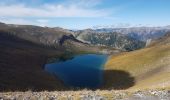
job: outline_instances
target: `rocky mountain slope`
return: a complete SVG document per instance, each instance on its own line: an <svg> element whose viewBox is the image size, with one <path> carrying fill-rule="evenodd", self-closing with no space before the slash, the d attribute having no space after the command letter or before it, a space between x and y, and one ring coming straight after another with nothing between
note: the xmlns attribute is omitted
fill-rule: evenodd
<svg viewBox="0 0 170 100"><path fill-rule="evenodd" d="M145 46L145 43L141 41L135 39L127 36L123 34L115 32L108 32L110 33L103 32L99 32L95 30L89 29L85 29L87 30L82 30L75 32L75 37L79 40L86 42L93 45L104 46L112 47L115 48L123 50L131 51L132 50L139 49Z"/></svg>
<svg viewBox="0 0 170 100"><path fill-rule="evenodd" d="M73 31L57 27L56 28L52 28L54 30L56 30L62 33L69 33L74 35L75 38L79 40L93 45L102 46L107 46L119 49L126 50L133 50L141 48L143 48L145 45L146 44L152 40L158 39L159 38L163 36L166 32L170 31L170 27L168 26L166 27L140 27L122 28L107 28L93 29L89 29ZM49 42L45 44L50 46L50 43L47 39L43 39L45 38L41 36L40 41L44 43L47 42ZM51 30L51 28L48 29L48 27L46 27L45 31L49 31L49 29ZM51 43L52 45L56 41L49 37L49 38L53 40L53 43ZM46 34L46 37L48 37L48 34ZM37 29L36 29L37 31L39 30ZM42 40L44 41L41 41Z"/></svg>
<svg viewBox="0 0 170 100"><path fill-rule="evenodd" d="M89 29L74 31L75 37L79 40L86 42L93 45L106 46L107 46L119 49L126 50L131 51L129 50L134 50L145 47L146 46L150 43L150 41L157 39L161 37L166 34L169 30L170 32L170 27L168 26L164 26L166 27L139 27L121 28L103 28L93 29Z"/></svg>
<svg viewBox="0 0 170 100"><path fill-rule="evenodd" d="M137 27L121 28L106 28L94 29L96 32L103 33L115 32L124 34L132 38L134 38L141 41L147 41L149 39L157 39L163 36L166 32L170 31L170 27L169 26L166 26L162 27Z"/></svg>
<svg viewBox="0 0 170 100"><path fill-rule="evenodd" d="M167 88L169 89L170 87L170 42L170 33L167 33L165 36L152 42L149 46L143 49L125 53L120 54L116 56L112 56L108 62L107 63L105 69L107 71L115 70L127 72L129 76L119 77L119 79L115 79L114 76L107 76L107 73L105 76L105 86L113 86L115 85L110 83L112 83L116 80L120 81L119 84L115 84L116 86L119 85L120 88L118 89L123 89L123 86L125 85L129 86L129 89L136 90L148 89ZM126 82L128 81L129 83ZM128 84L124 84L125 83L126 83Z"/></svg>

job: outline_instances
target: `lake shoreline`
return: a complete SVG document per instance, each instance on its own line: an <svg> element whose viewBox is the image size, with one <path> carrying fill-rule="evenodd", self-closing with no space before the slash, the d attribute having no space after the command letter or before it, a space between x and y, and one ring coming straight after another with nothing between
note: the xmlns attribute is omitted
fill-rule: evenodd
<svg viewBox="0 0 170 100"><path fill-rule="evenodd" d="M103 69L108 57L108 55L106 55L100 54L102 55L94 54L85 54L83 55L77 55L71 59L65 60L67 61L59 62L57 61L53 63L47 64L46 63L45 71L49 72L50 73L55 75L65 82L65 83L68 87L69 85L74 87L77 88L89 88L93 89L94 88L98 88L102 82L103 78ZM96 87L95 85L96 83Z"/></svg>

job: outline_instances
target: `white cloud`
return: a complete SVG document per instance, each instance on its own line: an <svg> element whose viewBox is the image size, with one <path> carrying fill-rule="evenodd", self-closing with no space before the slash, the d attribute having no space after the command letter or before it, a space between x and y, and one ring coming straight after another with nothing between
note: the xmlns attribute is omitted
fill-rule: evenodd
<svg viewBox="0 0 170 100"><path fill-rule="evenodd" d="M109 16L110 12L104 9L97 9L89 8L82 6L76 5L72 5L52 4L45 4L41 6L35 7L30 7L23 4L15 4L11 5L0 5L0 16L11 17L38 17L43 18L48 17L52 18L59 17L102 17Z"/></svg>
<svg viewBox="0 0 170 100"><path fill-rule="evenodd" d="M41 0L30 0L29 2L22 0L24 1L19 2L19 0L5 0L7 1L0 2L0 22L3 22L9 24L14 24L29 25L48 26L53 26L55 25L53 21L52 20L60 17L67 18L77 18L75 17L84 18L98 18L96 17L105 18L109 18L109 16L115 12L110 8L104 9L106 8L97 8L97 6L101 4L103 0L64 0L61 2L60 3L58 2L51 3L51 2L42 3Z"/></svg>

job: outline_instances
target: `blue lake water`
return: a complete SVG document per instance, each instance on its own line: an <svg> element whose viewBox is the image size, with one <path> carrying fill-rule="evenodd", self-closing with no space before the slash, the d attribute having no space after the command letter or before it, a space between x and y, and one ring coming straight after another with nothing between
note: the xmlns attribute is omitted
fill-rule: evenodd
<svg viewBox="0 0 170 100"><path fill-rule="evenodd" d="M46 64L45 69L48 72L55 75L63 81L65 85L72 87L89 88L96 88L102 84L103 76L103 67L105 63L107 60L108 56L106 55L87 54L86 54L84 55L79 55L74 57L73 59L67 60L63 62L58 62L58 61L54 63Z"/></svg>

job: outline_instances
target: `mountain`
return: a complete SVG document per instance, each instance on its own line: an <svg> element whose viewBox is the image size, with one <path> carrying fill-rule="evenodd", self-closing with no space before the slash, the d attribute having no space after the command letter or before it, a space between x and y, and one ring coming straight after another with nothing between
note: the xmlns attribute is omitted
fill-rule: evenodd
<svg viewBox="0 0 170 100"><path fill-rule="evenodd" d="M105 73L105 87L109 87L113 86L113 88L117 86L118 88L115 89L123 89L125 85L130 86L132 87L128 88L133 90L152 89L157 89L161 88L165 89L165 88L169 89L170 87L170 81L169 83L170 77L170 33L166 33L163 37L160 38L155 40L149 45L145 48L138 50L130 52L126 52L119 54L115 56L110 57L110 58L106 64L105 67L106 72L109 71L116 71L129 73L124 76L118 78L114 76L121 74L119 73L118 73L114 75L107 75L109 74ZM109 83L114 83L115 81L115 84L111 84Z"/></svg>
<svg viewBox="0 0 170 100"><path fill-rule="evenodd" d="M151 41L159 38L165 35L165 33L169 32L170 31L170 27L168 26L164 26L166 27L139 27L121 28L108 28L90 29L80 30L74 31L74 35L77 39L93 45L103 46L107 46L123 50L125 50L129 51L139 49L144 47L148 45Z"/></svg>
<svg viewBox="0 0 170 100"><path fill-rule="evenodd" d="M75 32L75 36L78 40L94 45L102 46L106 46L116 48L118 49L131 51L132 50L139 49L145 46L145 42L140 41L133 38L129 37L124 34L119 33L115 32L106 32L95 30L89 29L85 29L87 30L80 30Z"/></svg>
<svg viewBox="0 0 170 100"><path fill-rule="evenodd" d="M3 39L3 41L1 40L0 42L9 41L10 41L10 38L18 41L13 43L17 43L19 40L31 43L34 45L38 45L36 46L41 47L55 49L55 51L61 51L63 52L65 50L73 51L75 50L70 50L75 48L75 45L78 48L79 45L79 47L84 46L90 46L76 39L72 34L72 32L61 28L55 28L43 27L27 25L19 25L7 24L1 23L0 26L1 39L4 35L5 38L9 38L7 39ZM74 44L72 45L67 45L69 44ZM22 43L23 42L19 43L22 44ZM17 45L20 46L22 45Z"/></svg>
<svg viewBox="0 0 170 100"><path fill-rule="evenodd" d="M106 28L94 29L96 32L103 33L116 32L124 34L132 38L134 38L141 41L147 41L149 39L156 39L161 37L166 33L169 31L170 31L170 27L168 26L164 26L166 27L137 27L121 28Z"/></svg>
<svg viewBox="0 0 170 100"><path fill-rule="evenodd" d="M99 52L104 49L101 49L97 47L93 47L78 40L68 31L66 31L62 29L55 28L41 27L29 25L15 25L0 23L0 78L0 91L16 91L18 90L25 91L29 89L38 91L47 90L56 90L56 89L60 90L62 86L64 88L62 89L67 88L63 86L62 81L55 77L47 73L43 70L44 65L46 64L49 58L56 57L60 57L77 54L87 53L95 53Z"/></svg>
<svg viewBox="0 0 170 100"><path fill-rule="evenodd" d="M130 86L133 88L142 88L159 87L163 85L168 88L169 84L169 70L170 40L170 36L168 32L164 37L154 39L148 42L146 47L139 50L134 50L141 48L145 46L145 42L141 41L136 38L131 37L126 34L115 32L100 32L92 29L73 31L57 27L55 28L43 27L28 25L17 25L0 23L0 87L0 91L25 91L29 89L37 91L48 90L50 91L55 90L68 90L68 87L63 86L63 82L56 77L54 77L50 74L46 73L43 69L49 58L71 56L76 54L89 53L114 53L114 57L110 57L106 65L105 69L104 74L105 80L104 87L111 87L126 88ZM117 84L111 84L114 79L117 74L116 80ZM121 87L123 83L127 84L127 87ZM115 53L121 53L119 52L124 51L123 53L115 55ZM123 50L130 51L132 52L126 52ZM111 72L111 75L107 74ZM118 83L120 86L116 86ZM121 76L118 75L121 73ZM162 83L164 82L167 84Z"/></svg>

